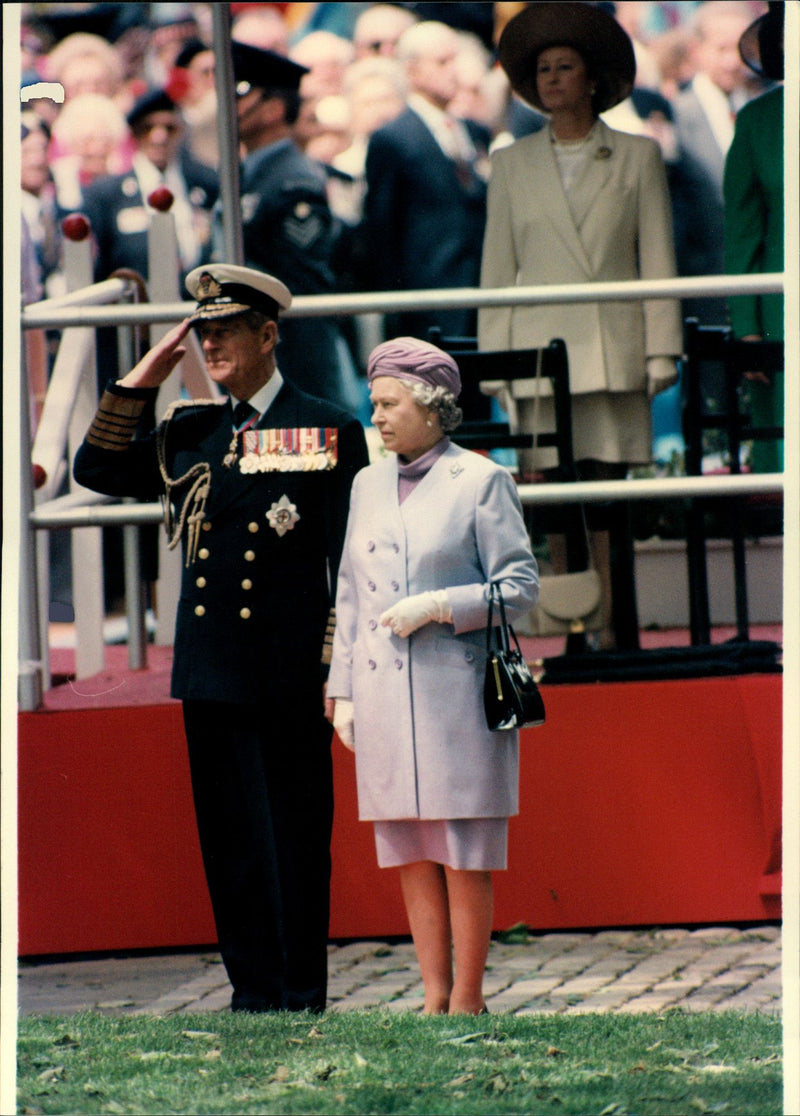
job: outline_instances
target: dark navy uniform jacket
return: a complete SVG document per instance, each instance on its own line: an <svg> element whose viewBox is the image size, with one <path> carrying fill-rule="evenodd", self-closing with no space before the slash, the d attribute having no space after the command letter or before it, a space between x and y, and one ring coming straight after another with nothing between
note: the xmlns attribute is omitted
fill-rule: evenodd
<svg viewBox="0 0 800 1116"><path fill-rule="evenodd" d="M356 472L368 462L363 427L352 416L325 401L308 396L286 381L259 423L259 428L289 431L311 429L336 430L337 443L335 467L312 471L241 472L240 459L228 468L223 463L233 437L230 403L192 404L178 409L168 423L164 445L165 468L171 479L181 476L193 466L206 461L210 468L210 489L193 562L187 551L186 529L182 541L185 559L177 619L171 694L178 699L252 703L275 699L285 685L297 694L299 680L306 678L314 700L319 700L322 677L320 661L345 533L351 483ZM80 484L106 494L151 500L163 494L164 486L158 465L155 432L118 450L98 443L91 430L75 456L74 475ZM109 386L110 393L137 399L152 398L154 391ZM173 493L178 515L187 487Z"/></svg>
<svg viewBox="0 0 800 1116"><path fill-rule="evenodd" d="M339 227L329 208L326 189L326 177L322 167L305 156L291 139L287 138L248 154L241 168L240 195L245 265L278 277L296 295L326 294L334 291L335 281L332 265ZM347 399L343 386L341 359L348 359L343 349L344 341L337 323L329 318L282 319L277 357L282 372L303 391L343 404ZM215 236L219 241L221 212L217 207Z"/></svg>

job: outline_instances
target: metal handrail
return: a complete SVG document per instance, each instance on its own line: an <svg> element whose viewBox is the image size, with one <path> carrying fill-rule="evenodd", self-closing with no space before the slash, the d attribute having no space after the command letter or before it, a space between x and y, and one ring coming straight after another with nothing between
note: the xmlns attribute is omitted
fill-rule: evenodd
<svg viewBox="0 0 800 1116"><path fill-rule="evenodd" d="M295 318L340 315L352 316L369 313L389 313L405 310L541 305L658 299L672 299L782 293L784 286L783 272L747 276L712 276L689 278L493 288L469 288L297 296L282 317ZM46 300L25 307L22 314L22 328L52 329L85 326L124 325L180 321L195 309L194 301L116 307L112 310L99 307L63 308L63 300Z"/></svg>

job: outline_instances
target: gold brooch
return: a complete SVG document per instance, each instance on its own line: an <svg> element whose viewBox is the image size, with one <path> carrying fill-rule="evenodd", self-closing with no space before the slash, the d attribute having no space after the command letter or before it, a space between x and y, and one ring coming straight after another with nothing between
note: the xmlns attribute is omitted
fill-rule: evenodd
<svg viewBox="0 0 800 1116"><path fill-rule="evenodd" d="M610 158L612 154L612 150L607 146L605 145L598 148L595 154L595 159L600 160L604 160Z"/></svg>
<svg viewBox="0 0 800 1116"><path fill-rule="evenodd" d="M208 272L204 272L200 277L198 281L198 301L201 301L217 297L221 294L221 287L218 281Z"/></svg>

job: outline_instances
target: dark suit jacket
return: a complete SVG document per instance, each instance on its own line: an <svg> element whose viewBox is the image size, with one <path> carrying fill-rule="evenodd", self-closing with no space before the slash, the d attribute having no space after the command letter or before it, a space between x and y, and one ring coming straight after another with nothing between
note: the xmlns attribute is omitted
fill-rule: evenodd
<svg viewBox="0 0 800 1116"><path fill-rule="evenodd" d="M105 279L114 271L121 268L131 268L148 279L148 239L149 215L135 174L131 171L124 174L101 176L88 186L84 192L83 209L90 221L97 248L94 271L97 281ZM215 171L199 161L186 150L182 148L179 154L180 168L192 206L210 212L217 199L219 191L218 178ZM210 255L210 240L200 261L205 263Z"/></svg>
<svg viewBox="0 0 800 1116"><path fill-rule="evenodd" d="M335 428L338 433L337 463L331 470L242 473L238 462L228 469L222 464L232 438L230 404L193 404L178 410L167 426L166 465L169 476L176 479L200 461L210 465L210 491L195 561L184 567L177 621L172 681L172 696L182 699L250 703L269 701L290 691L296 694L306 680L309 701L320 701L322 645L344 539L352 478L368 459L361 423L327 402L308 396L286 381L260 423L261 429ZM85 440L75 457L74 474L79 483L99 492L153 499L164 492L153 434L130 443L125 450L103 449ZM282 535L272 526L267 514L285 496L299 518ZM110 386L112 393L150 399L154 392ZM173 494L178 514L187 488Z"/></svg>
<svg viewBox="0 0 800 1116"><path fill-rule="evenodd" d="M464 169L445 154L419 115L409 108L397 118L376 131L370 139L366 161L367 188L361 237L369 256L363 286L375 290L401 290L470 287L479 285L481 249L486 215L486 182L473 165ZM474 333L474 314L469 310L398 315L398 330L425 337L428 325L440 324L445 334ZM465 122L480 161L486 158L489 134L474 122Z"/></svg>

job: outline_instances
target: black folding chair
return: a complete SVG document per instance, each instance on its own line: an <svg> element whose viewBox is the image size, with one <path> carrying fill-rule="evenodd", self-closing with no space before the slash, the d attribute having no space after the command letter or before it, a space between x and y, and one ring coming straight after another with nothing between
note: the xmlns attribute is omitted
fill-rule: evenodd
<svg viewBox="0 0 800 1116"><path fill-rule="evenodd" d="M683 419L686 471L688 475L703 475L703 435L706 430L724 431L730 473L741 473L741 445L745 441L783 439L784 427L754 427L742 397L742 376L749 371L777 372L784 369L784 342L736 340L728 326L700 326L696 318L685 321L685 351ZM721 506L715 498L703 497L690 501L687 525L687 555L689 587L691 641L693 645L711 643L711 634L706 545L706 514ZM742 497L726 497L725 502L729 518L733 561L737 639L749 640L749 617L746 574L745 530L747 523L747 509L753 505ZM709 362L721 364L724 370L724 409L712 413L705 407L701 387L703 366Z"/></svg>

